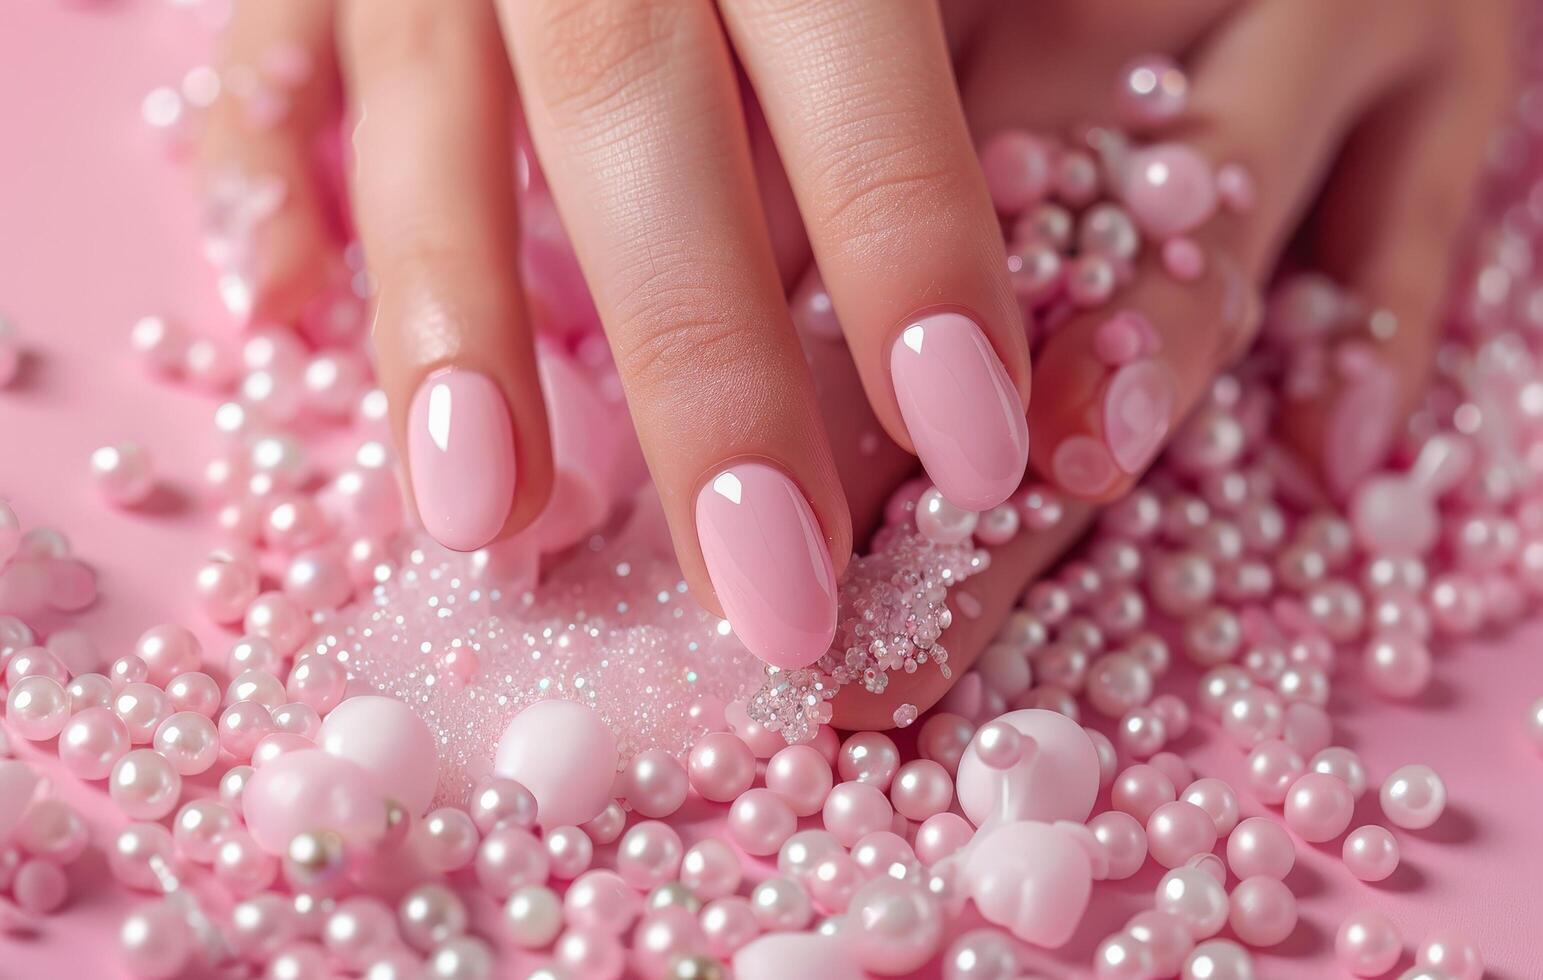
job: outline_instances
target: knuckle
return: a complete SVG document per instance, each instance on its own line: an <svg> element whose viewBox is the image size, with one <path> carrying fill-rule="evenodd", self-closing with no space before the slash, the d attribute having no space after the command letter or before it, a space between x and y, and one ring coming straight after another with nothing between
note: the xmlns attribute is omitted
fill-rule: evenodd
<svg viewBox="0 0 1543 980"><path fill-rule="evenodd" d="M644 85L668 65L685 9L678 0L551 0L540 7L533 29L535 40L528 48L533 83L542 102L560 113L587 114L627 98L634 89Z"/></svg>

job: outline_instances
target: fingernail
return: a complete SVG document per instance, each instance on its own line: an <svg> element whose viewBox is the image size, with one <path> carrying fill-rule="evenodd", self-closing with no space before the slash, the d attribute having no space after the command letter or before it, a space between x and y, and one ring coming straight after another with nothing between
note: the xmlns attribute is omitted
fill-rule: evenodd
<svg viewBox="0 0 1543 980"><path fill-rule="evenodd" d="M836 585L833 564L818 523L803 493L780 471L763 463L747 462L733 465L715 475L698 494L695 512L698 536L709 576L726 615L737 636L752 653L773 666L794 670L811 664L829 649L836 627Z"/></svg>
<svg viewBox="0 0 1543 980"><path fill-rule="evenodd" d="M1106 492L1119 479L1116 465L1108 450L1101 441L1085 435L1076 435L1063 440L1057 448L1051 461L1052 477L1061 488L1076 496L1093 497Z"/></svg>
<svg viewBox="0 0 1543 980"><path fill-rule="evenodd" d="M1168 372L1152 359L1142 359L1115 370L1108 384L1103 403L1103 430L1110 452L1119 468L1130 474L1140 474L1157 452L1171 427L1175 403L1175 392Z"/></svg>
<svg viewBox="0 0 1543 980"><path fill-rule="evenodd" d="M412 401L408 426L408 463L418 511L426 530L443 545L459 551L473 551L490 543L501 529L511 508L516 476L515 446L508 407L498 386L484 374L452 367L433 374L422 383Z"/></svg>
<svg viewBox="0 0 1543 980"><path fill-rule="evenodd" d="M1397 421L1398 384L1392 369L1375 354L1359 345L1346 345L1339 350L1340 389L1330 410L1324 433L1323 473L1330 492L1338 499L1345 499L1386 457L1392 447Z"/></svg>
<svg viewBox="0 0 1543 980"><path fill-rule="evenodd" d="M905 327L891 350L891 373L903 420L929 477L949 502L974 511L986 510L1006 500L1021 483L1027 461L1029 440L1023 404L996 354L975 322L960 314L941 313L919 319Z"/></svg>

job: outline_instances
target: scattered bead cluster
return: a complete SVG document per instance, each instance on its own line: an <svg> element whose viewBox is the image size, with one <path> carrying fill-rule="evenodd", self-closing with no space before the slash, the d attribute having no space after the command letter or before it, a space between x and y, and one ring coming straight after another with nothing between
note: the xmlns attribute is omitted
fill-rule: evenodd
<svg viewBox="0 0 1543 980"><path fill-rule="evenodd" d="M844 586L839 644L814 670L775 675L749 700L731 700L756 682L719 622L695 611L666 567L647 513L592 515L564 547L579 546L532 592L539 544L457 558L408 535L383 444L369 437L331 481L319 481L304 427L329 418L375 432L384 407L362 355L348 347L312 350L284 329L255 330L236 356L154 318L134 325L131 344L153 370L240 394L215 412L233 451L208 468L227 541L197 576L197 595L212 621L242 628L219 670L186 628L157 625L110 665L79 630L54 629L41 647L27 620L91 603L95 584L57 531L23 529L0 504L0 649L7 691L5 757L54 748L65 771L105 786L130 823L106 845L109 868L126 888L155 895L122 923L124 965L140 978L209 975L483 978L498 973L495 947L546 952L531 977L670 978L737 978L902 976L938 959L948 980L1016 977L1033 963L1021 942L1057 947L1076 929L1095 880L1130 877L1150 859L1167 870L1147 909L1097 948L1098 977L1253 978L1250 952L1281 943L1297 926L1292 832L1310 842L1338 840L1355 877L1380 881L1398 867L1398 838L1376 824L1349 830L1354 801L1372 785L1356 753L1336 744L1326 706L1333 670L1350 655L1379 694L1412 698L1430 679L1430 640L1512 622L1543 587L1543 513L1536 494L1538 389L1531 256L1538 220L1520 204L1484 243L1434 385L1394 454L1400 468L1361 483L1345 516L1305 496L1267 437L1278 350L1219 380L1142 487L1108 510L1082 552L1028 591L994 643L918 727L915 756L879 731L839 738L825 722L837 682L882 691L888 671L946 664L949 589L986 567L991 547L1063 519L1055 490L1037 484L985 515L957 510L924 483L898 492L885 529ZM0 927L23 931L67 901L67 866L91 844L87 822L24 760L0 758L0 887L15 898ZM1169 747L1189 730L1193 710L1212 718L1249 758L1246 787L1195 774ZM1440 776L1413 764L1381 781L1382 812L1399 829L1429 828L1446 808ZM1335 955L1356 976L1386 973L1404 950L1389 920L1368 909L1339 925ZM1183 109L1183 73L1149 58L1125 74L1133 125L1154 125ZM90 468L110 502L138 507L155 491L155 470L141 448L117 445L93 455ZM1454 931L1425 937L1410 976L1465 980L1483 972L1479 950ZM1068 153L1056 167L1058 194L1091 202L1099 186L1093 161ZM698 801L728 805L722 838L667 821ZM1156 690L1178 653L1202 671L1193 701ZM217 796L184 800L183 778L220 771ZM471 933L472 910L501 902L496 937ZM1098 271L1069 277L1067 295L1106 298ZM1393 534L1381 516L1393 505L1429 535ZM1240 820L1240 790L1283 813ZM1075 722L1085 706L1114 724L1114 740ZM993 927L951 935L969 902ZM1222 170L1217 191L1245 199L1246 176ZM1279 301L1266 331L1290 331L1292 303ZM1045 882L1050 905L1024 898L1026 877ZM1543 702L1527 720L1543 743Z"/></svg>

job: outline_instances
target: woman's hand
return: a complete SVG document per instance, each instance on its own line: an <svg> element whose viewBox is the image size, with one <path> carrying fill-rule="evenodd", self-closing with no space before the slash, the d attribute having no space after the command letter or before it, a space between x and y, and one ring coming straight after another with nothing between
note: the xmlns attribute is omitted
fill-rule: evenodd
<svg viewBox="0 0 1543 980"><path fill-rule="evenodd" d="M212 173L232 165L280 178L289 191L260 231L250 277L253 316L286 321L339 265L307 148L335 95L335 45L354 118L353 210L378 289L375 334L379 370L424 526L446 546L469 551L533 524L553 493L553 465L531 318L518 277L514 115L522 115L603 322L686 580L704 605L724 612L751 651L778 666L804 666L826 651L835 626L835 583L852 550L848 504L789 310L759 190L742 84L758 99L800 221L819 261L874 417L893 441L916 455L951 501L976 510L1004 501L1026 468L1029 357L998 226L960 105L941 16L932 2L880 0L465 0L345 0L336 19L324 0L238 0L226 63L258 66L293 48L317 68L292 94L292 110L253 120L249 99L217 103L203 150Z"/></svg>
<svg viewBox="0 0 1543 980"><path fill-rule="evenodd" d="M1506 5L1385 2L1342 4L1327 0L1187 0L1182 4L1133 5L1110 0L1034 4L951 4L964 58L958 67L967 114L978 140L1012 128L1063 133L1071 126L1115 120L1120 70L1136 56L1167 53L1187 69L1190 109L1174 125L1139 135L1144 141L1183 140L1216 164L1241 163L1253 174L1257 201L1245 216L1220 213L1195 234L1209 258L1205 275L1195 283L1177 283L1150 249L1110 307L1140 310L1162 335L1161 357L1176 382L1175 424L1206 397L1212 378L1250 345L1258 322L1256 298L1295 239L1295 264L1327 273L1375 311L1382 327L1352 341L1369 347L1383 384L1352 384L1333 376L1321 391L1286 403L1277 432L1331 499L1340 499L1383 459L1422 390L1432 356L1450 260L1509 80L1511 56ZM1108 369L1091 352L1091 336L1110 313L1075 316L1049 339L1035 360L1035 399L1029 410L1034 468L1056 484L1055 449L1073 435L1104 439L1096 407ZM1047 570L1088 524L1097 508L1072 500L1061 523L1047 533L1023 533L993 552L991 567L961 587L982 607L978 617L957 616L944 638L956 679L991 641L1026 586ZM865 425L844 402L838 368L817 365L834 436L859 534L874 524L905 462L865 455L855 448ZM900 703L929 708L949 686L937 671L895 674L882 697L849 688L835 702L840 728L886 728ZM1125 493L1136 477L1126 473L1094 492L1062 482L1062 493L1099 503ZM1229 297L1242 289L1256 306L1251 316L1229 312Z"/></svg>

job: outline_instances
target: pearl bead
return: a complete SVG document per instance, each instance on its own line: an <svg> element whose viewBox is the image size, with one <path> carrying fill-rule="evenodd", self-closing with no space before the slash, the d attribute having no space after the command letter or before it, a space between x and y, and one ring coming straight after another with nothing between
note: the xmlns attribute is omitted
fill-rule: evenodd
<svg viewBox="0 0 1543 980"><path fill-rule="evenodd" d="M268 639L258 636L244 636L234 641L227 654L226 666L228 673L233 677L250 670L256 670L278 675L283 671L287 660Z"/></svg>
<svg viewBox="0 0 1543 980"><path fill-rule="evenodd" d="M1457 980L1478 980L1484 974L1484 964L1478 948L1465 937L1451 930L1442 930L1425 938L1416 950L1416 966L1440 972Z"/></svg>
<svg viewBox="0 0 1543 980"><path fill-rule="evenodd" d="M172 835L160 824L144 822L128 824L118 833L106 854L109 867L114 877L127 887L159 893L164 888L161 872L169 872L172 867L174 846Z"/></svg>
<svg viewBox="0 0 1543 980"><path fill-rule="evenodd" d="M365 964L378 952L398 941L395 918L389 906L374 897L359 896L342 901L327 919L322 935L327 950L346 966L356 969Z"/></svg>
<svg viewBox="0 0 1543 980"><path fill-rule="evenodd" d="M189 860L199 864L210 864L214 859L217 839L237 825L236 813L228 806L213 800L204 799L189 802L180 809L173 823L172 838L179 853Z"/></svg>
<svg viewBox="0 0 1543 980"><path fill-rule="evenodd" d="M709 838L698 843L684 853L680 871L681 881L700 901L709 901L733 894L739 886L743 874L738 856L729 845L716 838ZM797 835L784 842L781 852L785 854Z"/></svg>
<svg viewBox="0 0 1543 980"><path fill-rule="evenodd" d="M398 907L398 917L402 938L415 948L426 951L464 933L468 924L468 915L465 905L456 893L444 885L432 882L420 885L403 897ZM548 890L551 899L550 908L560 923L560 907L555 896ZM506 921L510 920L506 903ZM554 939L557 931L555 927L551 932Z"/></svg>
<svg viewBox="0 0 1543 980"><path fill-rule="evenodd" d="M103 674L88 672L73 677L65 687L72 714L77 714L90 707L110 708L113 698L112 682Z"/></svg>
<svg viewBox="0 0 1543 980"><path fill-rule="evenodd" d="M520 827L531 827L535 825L537 805L534 795L522 785L511 779L496 776L486 778L474 789L467 810L480 831L486 834L502 823L508 822Z"/></svg>
<svg viewBox="0 0 1543 980"><path fill-rule="evenodd" d="M668 907L647 912L639 924L632 939L632 956L640 974L646 980L666 980L666 972L672 959L678 956L692 956L706 951L706 940L695 915L686 909L675 907Z"/></svg>
<svg viewBox="0 0 1543 980"><path fill-rule="evenodd" d="M1121 73L1121 82L1118 92L1119 109L1123 120L1133 126L1154 127L1171 122L1183 113L1187 105L1188 81L1182 69L1170 58L1164 55L1155 54L1144 56L1128 64Z"/></svg>
<svg viewBox="0 0 1543 980"><path fill-rule="evenodd" d="M953 783L945 769L938 763L928 760L917 759L904 763L896 773L890 791L890 798L895 811L910 820L921 822L946 811L953 800Z"/></svg>
<svg viewBox="0 0 1543 980"><path fill-rule="evenodd" d="M626 882L636 888L651 888L676 877L683 855L683 846L678 833L670 826L658 821L644 821L634 826L623 836L617 855L617 871Z"/></svg>
<svg viewBox="0 0 1543 980"><path fill-rule="evenodd" d="M1379 977L1392 969L1402 954L1402 937L1390 920L1379 912L1362 909L1345 918L1337 930L1334 947L1336 959L1340 966L1354 977Z"/></svg>
<svg viewBox="0 0 1543 980"><path fill-rule="evenodd" d="M1380 800L1384 812L1396 826L1414 830L1427 828L1439 819L1446 806L1446 791L1443 781L1430 767L1422 765L1406 765L1394 771L1383 784L1380 791Z"/></svg>
<svg viewBox="0 0 1543 980"><path fill-rule="evenodd" d="M450 940L435 949L428 958L425 976L430 980L489 980L494 974L494 956L487 944L471 936L461 936Z"/></svg>
<svg viewBox="0 0 1543 980"><path fill-rule="evenodd" d="M700 922L708 948L714 955L728 958L760 933L760 928L749 900L732 895L713 900L706 905L700 914Z"/></svg>
<svg viewBox="0 0 1543 980"><path fill-rule="evenodd" d="M119 930L118 943L124 965L133 976L145 980L168 980L184 972L192 959L196 945L192 929L182 911L169 900L163 900L138 907L125 918Z"/></svg>
<svg viewBox="0 0 1543 980"><path fill-rule="evenodd" d="M1113 653L1100 658L1091 667L1087 683L1087 696L1091 705L1106 717L1117 718L1134 709L1146 704L1151 699L1153 684L1152 674L1148 667L1133 655L1124 653Z"/></svg>
<svg viewBox="0 0 1543 980"><path fill-rule="evenodd" d="M182 787L181 777L173 766L163 756L151 749L136 749L122 756L115 764L109 776L108 790L111 797L128 816L135 819L156 820L170 813L176 806Z"/></svg>
<svg viewBox="0 0 1543 980"><path fill-rule="evenodd" d="M131 740L135 744L151 743L158 727L169 713L164 690L150 683L138 682L125 685L116 695L113 706L114 711L125 724Z"/></svg>
<svg viewBox="0 0 1543 980"><path fill-rule="evenodd" d="M1116 778L1111 791L1111 802L1114 809L1129 814L1144 824L1158 807L1178 798L1172 780L1155 768L1146 764L1137 764L1126 769Z"/></svg>
<svg viewBox="0 0 1543 980"><path fill-rule="evenodd" d="M259 703L270 712L275 708L289 700L283 685L275 675L264 670L249 669L235 676L227 687L223 703L230 705L244 700Z"/></svg>
<svg viewBox="0 0 1543 980"><path fill-rule="evenodd" d="M749 747L738 737L728 732L710 732L702 737L692 748L688 756L688 776L691 787L706 799L715 802L730 802L752 785L755 775L755 757ZM776 765L776 755L767 770L767 786L771 786L772 772ZM790 746L777 755L799 749L814 753L808 746Z"/></svg>
<svg viewBox="0 0 1543 980"><path fill-rule="evenodd" d="M1228 838L1226 851L1228 864L1236 876L1243 879L1259 876L1266 876L1282 879L1291 871L1295 861L1295 849L1287 832L1272 820L1260 817L1250 817L1239 823Z"/></svg>
<svg viewBox="0 0 1543 980"><path fill-rule="evenodd" d="M545 849L537 838L528 831L510 823L505 823L491 830L481 843L476 854L475 865L478 882L498 900L505 899L516 890L527 885L544 884L549 874L550 862Z"/></svg>
<svg viewBox="0 0 1543 980"><path fill-rule="evenodd" d="M921 534L934 543L942 545L957 544L968 539L975 530L978 522L978 514L959 507L947 501L935 487L924 492L918 502L916 514L916 525Z"/></svg>
<svg viewBox="0 0 1543 980"><path fill-rule="evenodd" d="M242 626L244 633L268 639L282 656L292 656L299 648L311 630L309 619L303 610L290 598L280 593L268 592L257 596L247 607Z"/></svg>
<svg viewBox="0 0 1543 980"><path fill-rule="evenodd" d="M312 655L299 660L290 672L284 690L289 701L305 705L320 715L326 715L343 700L348 679L348 671L342 663L328 656ZM276 709L278 705L268 704L270 710Z"/></svg>
<svg viewBox="0 0 1543 980"><path fill-rule="evenodd" d="M464 811L451 807L429 811L419 823L419 853L430 870L443 873L455 871L465 867L477 856L480 839L480 835L471 817Z"/></svg>
<svg viewBox="0 0 1543 980"><path fill-rule="evenodd" d="M1145 862L1148 853L1146 832L1135 816L1118 810L1108 810L1093 817L1088 826L1095 838L1105 849L1108 862L1107 879L1122 880L1135 874Z"/></svg>
<svg viewBox="0 0 1543 980"><path fill-rule="evenodd" d="M6 722L14 733L29 741L40 741L54 737L62 731L69 717L69 698L63 686L51 677L34 675L21 679L11 687L7 696Z"/></svg>
<svg viewBox="0 0 1543 980"><path fill-rule="evenodd" d="M1367 775L1358 755L1352 750L1339 746L1331 746L1323 749L1313 756L1310 765L1312 771L1333 776L1341 780L1350 790L1353 797L1358 799L1365 793L1367 786Z"/></svg>
<svg viewBox="0 0 1543 980"><path fill-rule="evenodd" d="M889 801L875 785L859 782L845 782L834 787L826 798L822 811L822 819L826 828L832 832L843 845L850 846L863 836L874 831L888 828L893 817L893 810Z"/></svg>
<svg viewBox="0 0 1543 980"><path fill-rule="evenodd" d="M1298 777L1292 785L1285 800L1285 817L1288 825L1308 842L1319 843L1334 839L1345 831L1353 814L1355 799L1348 786L1336 777L1319 772L1308 772Z"/></svg>
<svg viewBox="0 0 1543 980"><path fill-rule="evenodd" d="M1134 980L1155 975L1151 950L1137 938L1127 933L1116 933L1103 940L1095 951L1094 960L1094 976L1099 980Z"/></svg>
<svg viewBox="0 0 1543 980"><path fill-rule="evenodd" d="M965 934L954 941L945 954L943 965L944 980L1004 980L1018 976L1020 969L1019 956L1013 939L1001 930L982 928Z"/></svg>
<svg viewBox="0 0 1543 980"><path fill-rule="evenodd" d="M883 976L901 976L917 970L935 955L942 943L944 924L943 917L927 893L912 885L881 876L863 885L850 899L843 937L864 969Z"/></svg>
<svg viewBox="0 0 1543 980"><path fill-rule="evenodd" d="M1388 698L1401 699L1414 698L1424 691L1431 679L1432 663L1429 650L1419 638L1406 632L1390 631L1379 634L1368 643L1363 658L1363 672L1368 683L1376 692Z"/></svg>
<svg viewBox="0 0 1543 980"><path fill-rule="evenodd" d="M144 662L148 671L148 681L162 687L177 675L198 669L201 661L202 649L196 637L184 627L176 625L162 625L150 628L137 639L134 649L134 655Z"/></svg>
<svg viewBox="0 0 1543 980"><path fill-rule="evenodd" d="M1384 828L1374 825L1368 825L1356 829L1347 836L1342 849L1342 858L1348 870L1359 880L1372 882L1384 880L1396 870L1399 860L1399 850L1396 839Z"/></svg>
<svg viewBox="0 0 1543 980"><path fill-rule="evenodd" d="M577 827L568 826L552 828L544 834L543 839L550 861L551 874L558 879L572 880L588 869L592 863L594 844L590 837Z"/></svg>
<svg viewBox="0 0 1543 980"><path fill-rule="evenodd" d="M1279 944L1295 929L1298 917L1295 897L1288 887L1276 878L1268 876L1255 876L1243 880L1234 889L1230 897L1229 921L1235 934L1244 942L1252 946L1267 947Z"/></svg>
<svg viewBox="0 0 1543 980"><path fill-rule="evenodd" d="M208 674L196 671L181 674L171 679L165 687L168 709L172 712L195 712L207 718L213 718L219 709L221 693L217 683Z"/></svg>
<svg viewBox="0 0 1543 980"><path fill-rule="evenodd" d="M728 816L728 833L747 855L763 856L776 853L783 843L797 828L797 818L791 808L779 795L768 789L751 789L740 795L731 806Z"/></svg>
<svg viewBox="0 0 1543 980"><path fill-rule="evenodd" d="M1165 868L1177 868L1195 854L1208 852L1215 846L1217 835L1215 823L1207 812L1194 804L1182 801L1173 801L1161 805L1154 810L1148 820L1146 830L1148 845L1152 858Z"/></svg>
<svg viewBox="0 0 1543 980"><path fill-rule="evenodd" d="M566 920L570 928L601 931L618 935L628 929L643 907L641 898L617 873L607 870L593 870L585 873L575 880L565 893L563 902Z"/></svg>
<svg viewBox="0 0 1543 980"><path fill-rule="evenodd" d="M571 928L559 938L555 948L555 962L575 976L603 980L617 980L621 975L626 962L626 952L616 939L605 933L594 931L580 931Z"/></svg>
<svg viewBox="0 0 1543 980"><path fill-rule="evenodd" d="M80 779L102 779L107 777L118 760L129 751L131 745L127 727L118 716L106 708L97 706L84 708L70 718L60 733L58 747L59 757L69 771Z"/></svg>
<svg viewBox="0 0 1543 980"><path fill-rule="evenodd" d="M249 760L258 743L275 729L268 708L256 701L241 700L232 704L221 713L218 724L219 739L223 750L239 761Z"/></svg>
<svg viewBox="0 0 1543 980"><path fill-rule="evenodd" d="M202 714L186 711L169 715L156 729L153 741L154 747L183 775L194 775L207 771L217 759L221 746L218 733L213 722Z"/></svg>
<svg viewBox="0 0 1543 980"><path fill-rule="evenodd" d="M118 506L131 507L143 503L155 488L155 480L149 452L135 442L100 447L92 453L90 459L91 474L103 496L110 502Z"/></svg>
<svg viewBox="0 0 1543 980"><path fill-rule="evenodd" d="M1194 947L1194 941L1184 920L1170 913L1148 910L1136 914L1126 925L1126 932L1144 946L1150 954L1153 967L1153 976L1172 976L1179 972L1186 957Z"/></svg>
<svg viewBox="0 0 1543 980"><path fill-rule="evenodd" d="M807 893L798 883L785 878L769 878L755 887L750 896L752 909L761 928L767 931L793 931L806 928L813 914L813 908Z"/></svg>
<svg viewBox="0 0 1543 980"><path fill-rule="evenodd" d="M1216 880L1201 870L1189 867L1181 867L1169 871L1160 882L1156 891L1156 909L1178 916L1185 922L1194 938L1201 939L1214 935L1228 919L1228 900L1226 892Z"/></svg>
<svg viewBox="0 0 1543 980"><path fill-rule="evenodd" d="M1232 832L1239 820L1239 806L1236 794L1231 785L1220 779L1207 777L1193 781L1187 786L1180 798L1184 801L1195 805L1208 814L1212 820L1218 837L1224 837Z"/></svg>
<svg viewBox="0 0 1543 980"><path fill-rule="evenodd" d="M1230 940L1214 939L1199 944L1185 961L1181 976L1183 980L1256 980L1252 959L1246 950Z"/></svg>
<svg viewBox="0 0 1543 980"><path fill-rule="evenodd" d="M842 781L856 781L873 784L881 791L887 790L900 764L900 757L898 749L892 740L880 732L860 732L849 737L843 745L838 758L837 769Z"/></svg>
<svg viewBox="0 0 1543 980"><path fill-rule="evenodd" d="M675 757L662 750L652 749L641 753L632 760L622 778L625 797L634 810L644 817L655 818L667 817L677 811L684 802L690 787L686 770Z"/></svg>
<svg viewBox="0 0 1543 980"><path fill-rule="evenodd" d="M5 683L13 686L25 677L40 676L51 678L60 684L66 684L69 680L69 672L62 662L48 649L39 646L23 648L12 654L5 665Z"/></svg>
<svg viewBox="0 0 1543 980"><path fill-rule="evenodd" d="M1045 140L1022 131L1010 130L996 134L986 141L981 150L981 165L986 178L987 188L998 211L1007 214L1015 214L1042 200L1049 191L1053 177L1053 149Z"/></svg>
<svg viewBox="0 0 1543 980"><path fill-rule="evenodd" d="M268 888L274 881L279 871L277 860L263 851L245 830L232 829L219 836L214 843L213 869L216 877L235 894L243 896L254 894Z"/></svg>
<svg viewBox="0 0 1543 980"><path fill-rule="evenodd" d="M220 780L219 791L221 801L239 813L242 809L241 803L245 789L255 772L254 768L248 765L236 765L227 770Z"/></svg>
<svg viewBox="0 0 1543 980"><path fill-rule="evenodd" d="M235 954L251 959L260 960L270 959L281 949L294 941L299 936L299 921L292 904L282 896L265 892L242 901L233 906L226 935Z"/></svg>
<svg viewBox="0 0 1543 980"><path fill-rule="evenodd" d="M1257 797L1266 804L1279 804L1284 802L1290 787L1297 777L1305 771L1305 765L1300 754L1279 739L1268 739L1255 745L1248 757L1248 780Z"/></svg>

